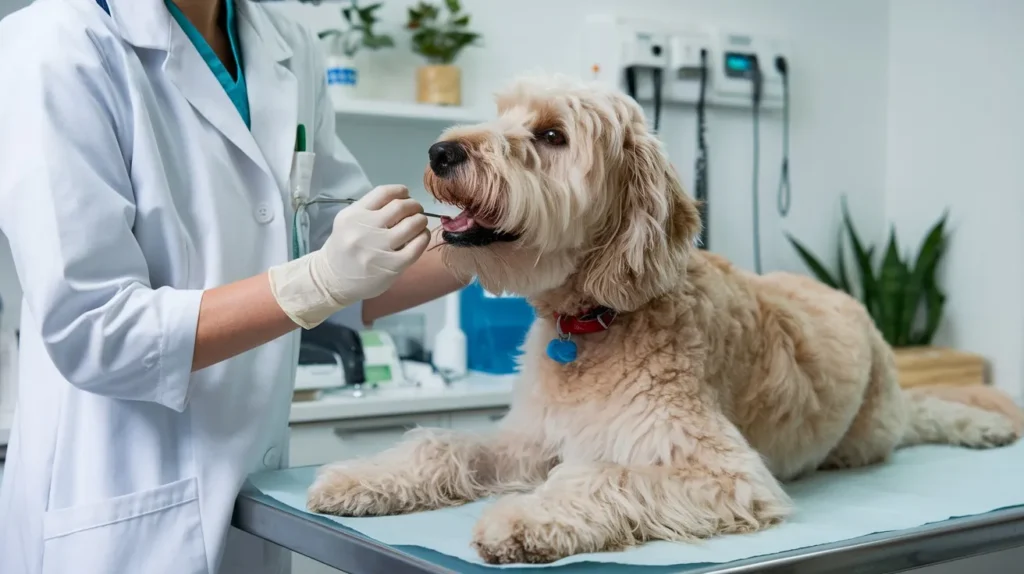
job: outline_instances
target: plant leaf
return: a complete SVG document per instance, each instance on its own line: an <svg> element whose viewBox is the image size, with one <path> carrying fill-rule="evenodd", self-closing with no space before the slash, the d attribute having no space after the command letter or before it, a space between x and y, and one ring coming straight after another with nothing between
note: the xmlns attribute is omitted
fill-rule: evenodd
<svg viewBox="0 0 1024 574"><path fill-rule="evenodd" d="M926 297L925 287L929 284L933 285L937 283L935 275L937 268L945 247L945 226L948 216L947 210L929 231L923 239L916 258L913 269L908 278L905 297L903 305L903 322L907 330L907 340L915 338L912 334L922 299Z"/></svg>
<svg viewBox="0 0 1024 574"><path fill-rule="evenodd" d="M837 282L828 271L812 253L793 237L786 233L786 237L793 246L805 264L812 272L818 280L833 288L837 288Z"/></svg>
<svg viewBox="0 0 1024 574"><path fill-rule="evenodd" d="M905 295L907 268L900 256L898 243L894 227L891 227L886 251L879 274L879 305L881 329L883 336L891 346L906 346L906 340L902 336L904 329L902 323L902 306Z"/></svg>
<svg viewBox="0 0 1024 574"><path fill-rule="evenodd" d="M927 310L926 317L926 324L924 329L921 334L911 343L917 345L930 345L941 322L946 296L934 283L929 283L925 289L925 302Z"/></svg>
<svg viewBox="0 0 1024 574"><path fill-rule="evenodd" d="M459 0L446 0L445 2L448 9L453 15L459 12L461 8L460 5Z"/></svg>
<svg viewBox="0 0 1024 574"><path fill-rule="evenodd" d="M460 27L464 27L468 25L470 21L470 15L464 15L460 17L453 20L452 23L455 26Z"/></svg>
<svg viewBox="0 0 1024 574"><path fill-rule="evenodd" d="M843 245L843 232L840 230L837 243L837 259L838 271L837 284L838 288L847 293L853 295L846 267Z"/></svg>
<svg viewBox="0 0 1024 574"><path fill-rule="evenodd" d="M878 311L877 292L877 281L874 276L871 260L874 250L873 246L869 250L865 249L857 234L844 196L842 202L843 219L853 248L861 284L861 300L871 315L876 318L876 324L878 323L877 316Z"/></svg>

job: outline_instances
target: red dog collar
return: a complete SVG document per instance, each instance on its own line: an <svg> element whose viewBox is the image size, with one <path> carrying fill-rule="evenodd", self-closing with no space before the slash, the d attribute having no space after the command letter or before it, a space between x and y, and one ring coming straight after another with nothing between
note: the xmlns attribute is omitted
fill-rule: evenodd
<svg viewBox="0 0 1024 574"><path fill-rule="evenodd" d="M578 351L576 343L571 340L571 336L589 334L607 330L617 314L614 310L604 307L599 307L587 311L579 315L569 316L555 313L555 318L557 337L548 343L547 355L553 360L563 365L571 363L576 360Z"/></svg>
<svg viewBox="0 0 1024 574"><path fill-rule="evenodd" d="M607 330L616 317L618 312L606 307L599 307L585 311L579 315L569 315L555 314L556 326L557 331L560 336L589 334Z"/></svg>

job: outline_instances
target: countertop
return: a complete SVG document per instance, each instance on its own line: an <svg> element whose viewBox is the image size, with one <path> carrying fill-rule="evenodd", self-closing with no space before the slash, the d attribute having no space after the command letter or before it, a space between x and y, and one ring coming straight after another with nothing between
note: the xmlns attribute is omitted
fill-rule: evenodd
<svg viewBox="0 0 1024 574"><path fill-rule="evenodd" d="M322 398L314 401L292 402L290 423L302 423L418 413L507 407L510 403L514 375L497 376L478 373L473 373L442 388L398 387L367 391L360 397L354 397L351 390L325 392Z"/></svg>
<svg viewBox="0 0 1024 574"><path fill-rule="evenodd" d="M497 376L478 373L471 373L465 377L441 388L398 387L364 391L363 397L354 397L351 391L328 391L318 400L291 403L290 423L304 423L417 413L496 408L507 407L510 403L514 375ZM0 413L0 447L8 443L13 413Z"/></svg>

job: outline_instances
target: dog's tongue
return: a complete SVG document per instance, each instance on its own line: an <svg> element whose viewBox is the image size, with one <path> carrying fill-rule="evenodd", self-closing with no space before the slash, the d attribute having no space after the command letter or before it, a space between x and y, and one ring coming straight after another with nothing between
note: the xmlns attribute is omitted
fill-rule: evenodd
<svg viewBox="0 0 1024 574"><path fill-rule="evenodd" d="M473 217L466 211L460 212L460 214L453 218L445 216L441 217L442 226L445 231L456 233L465 232L473 227L475 223Z"/></svg>

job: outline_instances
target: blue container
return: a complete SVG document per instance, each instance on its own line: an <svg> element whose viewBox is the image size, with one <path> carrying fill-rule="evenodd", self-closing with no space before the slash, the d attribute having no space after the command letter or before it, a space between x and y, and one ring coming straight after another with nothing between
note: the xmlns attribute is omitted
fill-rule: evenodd
<svg viewBox="0 0 1024 574"><path fill-rule="evenodd" d="M460 296L460 325L467 338L467 366L469 370L493 374L510 374L518 371L517 358L526 335L535 317L535 311L524 298L504 295L496 296L485 291L475 279L471 284L463 289Z"/></svg>

